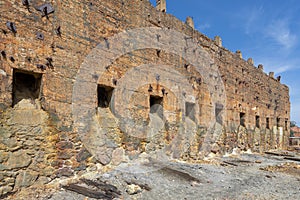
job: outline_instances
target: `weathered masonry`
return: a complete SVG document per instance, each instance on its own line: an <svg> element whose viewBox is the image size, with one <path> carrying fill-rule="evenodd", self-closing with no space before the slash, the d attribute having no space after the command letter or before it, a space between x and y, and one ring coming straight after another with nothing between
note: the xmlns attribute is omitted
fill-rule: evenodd
<svg viewBox="0 0 300 200"><path fill-rule="evenodd" d="M290 113L289 90L287 86L280 83L280 77L275 78L272 72L268 75L263 72L263 65L254 66L251 57L245 62L240 51L233 53L224 48L220 36L211 39L195 30L192 18L188 17L185 23L166 13L166 1L159 0L155 9L147 0L121 0L83 1L75 0L53 1L37 1L5 0L0 3L0 123L0 196L34 184L47 183L52 180L64 176L70 176L102 166L116 166L122 163L129 163L143 157L161 155L168 159L196 160L201 159L210 152L221 153L227 152L237 147L243 150L251 149L258 152L270 149L284 149L288 142Z"/></svg>

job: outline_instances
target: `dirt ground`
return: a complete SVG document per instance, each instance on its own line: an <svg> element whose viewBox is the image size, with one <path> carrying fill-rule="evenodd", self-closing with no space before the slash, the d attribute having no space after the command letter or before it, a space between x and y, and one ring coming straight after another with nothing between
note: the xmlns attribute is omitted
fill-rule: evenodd
<svg viewBox="0 0 300 200"><path fill-rule="evenodd" d="M286 155L272 155L268 154L262 155L245 153L243 154L234 154L222 156L214 156L198 163L188 163L176 161L160 162L153 162L131 166L124 166L104 174L93 172L83 175L84 179L71 180L73 184L66 180L60 182L58 187L54 188L49 185L45 186L28 188L18 192L5 199L28 199L73 200L106 199L121 199L170 200L176 199L180 200L199 199L291 199L300 199L300 162L285 159ZM300 157L296 153L291 156L293 156Z"/></svg>

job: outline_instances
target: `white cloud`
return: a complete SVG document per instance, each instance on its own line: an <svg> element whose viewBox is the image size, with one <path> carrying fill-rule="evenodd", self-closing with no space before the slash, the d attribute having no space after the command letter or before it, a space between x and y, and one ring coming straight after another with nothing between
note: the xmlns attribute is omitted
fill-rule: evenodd
<svg viewBox="0 0 300 200"><path fill-rule="evenodd" d="M286 72L294 68L294 67L293 63L289 62L287 62L284 58L271 56L272 55L264 55L263 57L259 57L257 60L258 62L256 63L262 63L264 66L264 70L265 72L269 72L271 71L275 73L275 75Z"/></svg>
<svg viewBox="0 0 300 200"><path fill-rule="evenodd" d="M278 67L274 69L274 72L277 74L285 72L292 68L293 67L291 67L287 65L279 67Z"/></svg>
<svg viewBox="0 0 300 200"><path fill-rule="evenodd" d="M255 46L261 49L252 50L252 56L255 60L264 65L266 72L273 71L278 74L297 69L299 69L299 65L300 61L299 57L295 55L295 51L298 47L298 38L296 34L291 31L290 27L292 22L288 20L279 19L281 20L273 20L267 24L265 28L260 28L260 33L262 37L256 39L260 42L256 42Z"/></svg>
<svg viewBox="0 0 300 200"><path fill-rule="evenodd" d="M245 25L245 33L247 34L251 34L252 32L256 32L260 27L259 28L259 23L264 13L264 11L263 6L258 7L260 8L255 7L250 10L247 10L242 13L241 13L240 17L241 16L246 20Z"/></svg>
<svg viewBox="0 0 300 200"><path fill-rule="evenodd" d="M281 19L279 20L275 20L271 22L272 23L268 25L265 31L266 36L270 37L287 50L293 48L297 43L297 37L296 35L291 33L291 31L289 27L289 22L290 21Z"/></svg>
<svg viewBox="0 0 300 200"><path fill-rule="evenodd" d="M246 34L252 37L260 34L265 41L267 41L270 45L282 48L282 50L286 51L291 49L297 45L298 38L296 34L291 31L290 27L293 21L289 18L293 18L287 14L283 19L279 17L278 11L274 11L273 13L270 13L270 10L265 10L264 5L256 6L246 9L241 10L237 16L236 15L236 20L242 19L243 28Z"/></svg>
<svg viewBox="0 0 300 200"><path fill-rule="evenodd" d="M264 52L266 53L253 56L254 60L259 64L263 64L265 73L266 72L272 71L276 74L281 74L286 72L290 74L290 77L292 74L299 73L300 71L300 59L296 57L294 57L294 54L288 54L286 55L283 49L279 49L277 53L274 53L274 52L276 48L272 47Z"/></svg>
<svg viewBox="0 0 300 200"><path fill-rule="evenodd" d="M198 31L203 32L205 30L210 28L212 26L210 24L206 23L204 24L202 24L197 26L197 30L200 30Z"/></svg>

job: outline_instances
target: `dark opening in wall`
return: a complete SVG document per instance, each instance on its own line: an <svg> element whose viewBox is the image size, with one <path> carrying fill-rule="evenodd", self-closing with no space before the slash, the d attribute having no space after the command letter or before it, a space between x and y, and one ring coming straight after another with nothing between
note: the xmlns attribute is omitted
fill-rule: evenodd
<svg viewBox="0 0 300 200"><path fill-rule="evenodd" d="M285 129L287 132L288 128L288 119L286 119L285 122Z"/></svg>
<svg viewBox="0 0 300 200"><path fill-rule="evenodd" d="M195 105L194 103L186 102L185 105L185 116L189 118L193 121L196 122L195 111Z"/></svg>
<svg viewBox="0 0 300 200"><path fill-rule="evenodd" d="M111 86L98 85L97 91L98 101L98 107L103 108L108 108L110 105L113 92L114 88L110 87Z"/></svg>
<svg viewBox="0 0 300 200"><path fill-rule="evenodd" d="M149 101L150 101L150 113L155 114L156 114L161 118L163 119L163 97L156 96L152 96L151 94Z"/></svg>
<svg viewBox="0 0 300 200"><path fill-rule="evenodd" d="M269 129L270 129L270 121L268 117L266 119L266 128Z"/></svg>
<svg viewBox="0 0 300 200"><path fill-rule="evenodd" d="M260 128L260 117L258 115L255 117L256 123L256 128Z"/></svg>
<svg viewBox="0 0 300 200"><path fill-rule="evenodd" d="M220 124L222 124L222 122L223 122L221 113L224 107L222 104L217 103L215 107L215 112L216 122Z"/></svg>
<svg viewBox="0 0 300 200"><path fill-rule="evenodd" d="M241 112L240 113L240 125L245 127L245 113Z"/></svg>
<svg viewBox="0 0 300 200"><path fill-rule="evenodd" d="M280 127L280 118L277 118L276 120L276 124L277 128Z"/></svg>
<svg viewBox="0 0 300 200"><path fill-rule="evenodd" d="M15 105L23 99L29 99L34 100L39 98L40 97L40 93L42 78L42 74L24 71L23 71L15 69L13 71L13 92L12 96L13 100L13 106Z"/></svg>

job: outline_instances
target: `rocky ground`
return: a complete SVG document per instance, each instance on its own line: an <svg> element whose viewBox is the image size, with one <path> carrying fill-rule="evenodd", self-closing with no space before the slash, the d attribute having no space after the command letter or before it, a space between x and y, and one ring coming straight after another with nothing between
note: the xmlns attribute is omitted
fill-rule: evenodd
<svg viewBox="0 0 300 200"><path fill-rule="evenodd" d="M157 199L161 200L178 199L182 200L187 199L300 199L300 162L290 160L283 158L287 155L275 155L269 154L261 155L249 153L239 154L234 153L230 155L220 157L214 156L198 163L189 164L184 162L172 161L162 163L153 161L143 164L129 166L125 165L105 173L91 172L71 180L61 180L48 185L31 187L18 192L10 196L5 199L33 199L66 200L110 199ZM292 156L300 157L294 153Z"/></svg>

